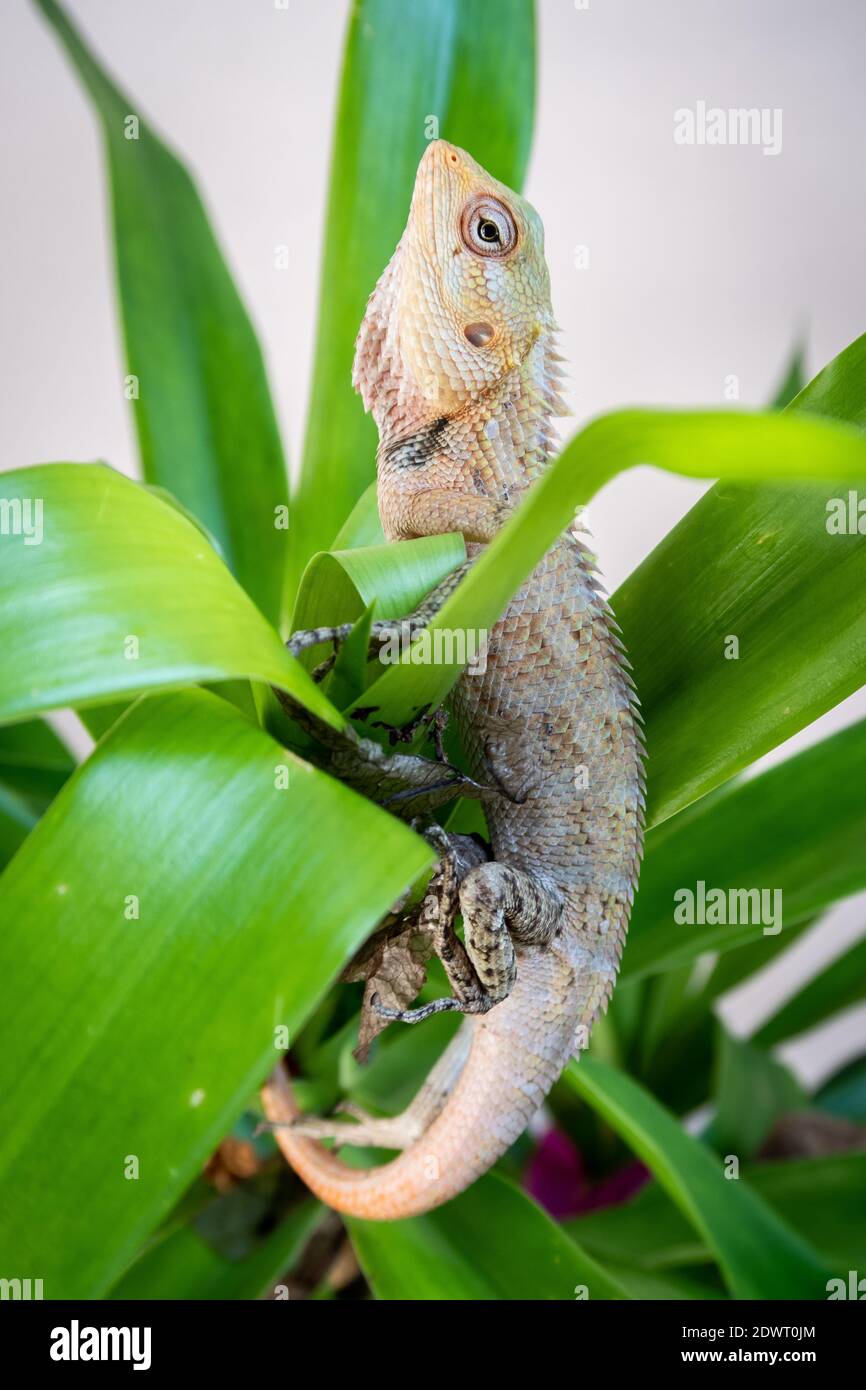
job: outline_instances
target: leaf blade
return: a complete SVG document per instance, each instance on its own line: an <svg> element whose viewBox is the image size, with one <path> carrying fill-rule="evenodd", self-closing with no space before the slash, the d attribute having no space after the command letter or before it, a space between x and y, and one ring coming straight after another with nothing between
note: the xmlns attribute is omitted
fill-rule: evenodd
<svg viewBox="0 0 866 1390"><path fill-rule="evenodd" d="M734 1298L814 1298L825 1297L827 1273L813 1249L779 1219L742 1181L726 1181L720 1163L633 1079L609 1066L583 1058L579 1064L571 1063L563 1074L568 1084L608 1121L652 1170L658 1180L713 1251Z"/></svg>
<svg viewBox="0 0 866 1390"><path fill-rule="evenodd" d="M117 1278L241 1112L252 1090L273 1066L277 1024L295 1033L343 964L405 885L431 861L429 848L395 820L289 754L224 701L198 690L141 701L118 722L60 794L0 879L4 931L0 936L0 962L11 1000L0 1021L3 1112L0 1164L5 1190L17 1193L2 1225L3 1263L44 1270L46 1297L98 1297ZM276 764L290 767L289 788L283 791L275 779ZM138 1161L137 1178L128 1176L131 1157ZM333 871L338 844L341 872Z"/></svg>
<svg viewBox="0 0 866 1390"><path fill-rule="evenodd" d="M129 374L138 380L134 414L145 478L172 491L215 535L228 564L263 612L275 623L279 618L286 556L287 529L276 527L276 508L288 509L288 485L283 454L259 343L215 239L203 204L186 169L141 118L136 138L127 138L127 117L138 112L137 104L114 86L56 0L36 0L90 95L103 128L110 174L119 290Z"/></svg>
<svg viewBox="0 0 866 1390"><path fill-rule="evenodd" d="M50 464L4 474L4 491L9 499L36 499L43 503L43 536L39 545L27 545L24 536L10 536L0 550L0 644L6 657L0 671L0 720L17 720L58 707L103 704L147 690L247 677L282 686L326 721L340 728L342 720L233 578L197 527L151 492L101 465Z"/></svg>
<svg viewBox="0 0 866 1390"><path fill-rule="evenodd" d="M493 1299L574 1300L577 1286L586 1286L591 1299L628 1299L624 1285L560 1231L553 1221L528 1197L499 1174L490 1173L457 1198L425 1216L392 1223L363 1222L353 1219L348 1223L360 1261L379 1299Z"/></svg>

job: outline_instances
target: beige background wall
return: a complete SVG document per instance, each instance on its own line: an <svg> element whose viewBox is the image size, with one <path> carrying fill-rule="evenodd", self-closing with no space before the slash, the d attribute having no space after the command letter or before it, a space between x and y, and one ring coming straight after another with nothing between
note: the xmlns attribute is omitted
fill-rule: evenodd
<svg viewBox="0 0 866 1390"><path fill-rule="evenodd" d="M722 404L726 377L738 377L742 403L762 405L772 393L796 334L805 333L813 371L864 329L864 180L866 5L853 0L591 0L584 11L569 0L540 0L539 104L535 148L526 191L546 222L554 300L572 373L570 399L576 422L608 407L635 402ZM281 11L269 0L69 0L69 8L129 92L192 166L265 349L276 404L292 459L298 457L307 390L326 173L346 0L293 0ZM0 8L0 244L3 284L0 320L0 468L44 460L103 457L130 473L136 468L114 305L101 151L91 111L49 31L26 0L4 0ZM700 494L700 486L641 470L610 487L589 513L603 568L613 588ZM703 100L710 106L782 108L782 150L772 158L753 146L681 148L673 140L674 112ZM797 1064L811 1077L864 1044L866 1010L796 1048ZM863 930L866 899L845 906L798 950L808 967ZM734 1001L737 1026L766 1012L789 976L781 966ZM866 712L860 695L797 739L798 745ZM280 242L290 246L290 269L277 272L272 249ZM575 247L588 247L589 267L575 269Z"/></svg>

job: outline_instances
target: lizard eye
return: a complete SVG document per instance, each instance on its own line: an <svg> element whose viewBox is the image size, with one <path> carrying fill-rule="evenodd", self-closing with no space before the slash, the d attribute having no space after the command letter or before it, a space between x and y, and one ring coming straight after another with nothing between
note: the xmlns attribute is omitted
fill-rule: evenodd
<svg viewBox="0 0 866 1390"><path fill-rule="evenodd" d="M489 196L473 198L463 209L460 231L464 245L473 253L487 257L504 257L517 245L518 234L515 221L507 207L497 199Z"/></svg>

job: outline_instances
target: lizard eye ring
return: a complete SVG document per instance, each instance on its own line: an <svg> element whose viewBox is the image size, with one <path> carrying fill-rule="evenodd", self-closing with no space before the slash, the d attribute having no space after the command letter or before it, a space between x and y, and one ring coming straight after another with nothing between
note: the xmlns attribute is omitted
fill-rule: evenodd
<svg viewBox="0 0 866 1390"><path fill-rule="evenodd" d="M462 211L460 225L461 238L467 249L477 255L490 258L501 258L509 254L517 246L518 232L514 218L504 203L488 194L470 200Z"/></svg>

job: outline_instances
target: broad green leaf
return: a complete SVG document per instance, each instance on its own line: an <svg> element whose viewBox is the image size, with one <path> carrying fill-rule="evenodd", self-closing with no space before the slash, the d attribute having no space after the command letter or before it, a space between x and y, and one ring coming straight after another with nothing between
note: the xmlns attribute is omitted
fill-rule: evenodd
<svg viewBox="0 0 866 1390"><path fill-rule="evenodd" d="M21 719L52 708L108 704L145 690L248 677L281 686L325 720L339 727L341 718L301 668L195 526L151 492L102 465L48 464L3 475L6 498L42 502L42 543L29 545L25 535L9 535L0 545L0 720Z"/></svg>
<svg viewBox="0 0 866 1390"><path fill-rule="evenodd" d="M807 982L758 1029L752 1040L762 1047L770 1047L807 1031L839 1012L866 999L866 939L862 939Z"/></svg>
<svg viewBox="0 0 866 1390"><path fill-rule="evenodd" d="M114 1300L249 1300L261 1297L293 1266L314 1229L322 1221L323 1209L317 1202L309 1201L288 1215L264 1242L243 1259L231 1260L220 1254L191 1226L181 1227L155 1243L129 1270L112 1290L110 1296Z"/></svg>
<svg viewBox="0 0 866 1390"><path fill-rule="evenodd" d="M626 1265L612 1264L607 1267L620 1281L633 1299L657 1301L704 1300L719 1300L726 1297L715 1279L701 1280L685 1273L670 1274L643 1270Z"/></svg>
<svg viewBox="0 0 866 1390"><path fill-rule="evenodd" d="M338 650L333 668L326 685L328 697L336 707L345 710L355 705L365 688L369 658L371 631L377 603L373 600L360 615L349 636Z"/></svg>
<svg viewBox="0 0 866 1390"><path fill-rule="evenodd" d="M512 595L571 520L575 511L617 473L644 462L693 477L766 478L779 482L787 478L866 480L866 436L852 428L802 415L630 410L598 418L577 435L528 494L429 625L431 629L490 630ZM698 795L692 767L712 764L714 772L698 789L704 791L752 759L733 749L726 728L741 716L725 704L725 725L714 742L708 739L700 700L692 701L687 671L680 674L677 690L691 718L679 717L675 758L667 756L654 719L668 687L659 683L651 663L672 660L641 632L639 645L648 673L644 683L638 670L637 685L648 714L647 735L650 752L650 790L657 787L654 819L662 820ZM822 650L827 627L845 652L841 675L828 658L821 666L823 688L836 690L846 681L845 695L866 677L866 617L860 600L866 553L857 536L829 536L824 529L827 485L809 489L816 548L822 550L821 536L848 559L852 570L838 596L846 628L835 611L809 648ZM368 701L388 723L401 724L424 703L440 703L460 673L459 664L418 665L408 660L391 668L368 690ZM788 616L749 595L753 609L765 615L766 641L792 665L791 650L800 658L802 627L792 630ZM746 647L740 662L724 660L725 633L744 631L727 625L716 631L703 659L724 696L728 688L716 672L748 667ZM667 574L667 587L677 589L680 615L686 602L691 616L694 595L677 575ZM786 717L774 699L772 709L778 736L769 736L760 752L787 736ZM740 511L730 508L728 535L739 537ZM689 763L681 756L681 724L689 729ZM692 626L718 610L708 596ZM668 633L665 640L679 652L680 634ZM767 705L769 687L764 673L760 690ZM628 600L622 615L615 600L618 617L634 616ZM632 621L625 634L631 646L636 627ZM775 487L772 492L784 506L785 490ZM639 585L642 598L649 588L643 579ZM704 536L702 563L710 540ZM668 620L656 614L655 625Z"/></svg>
<svg viewBox="0 0 866 1390"><path fill-rule="evenodd" d="M39 719L6 728L0 727L0 869L9 860L74 769L75 761L68 748L46 723Z"/></svg>
<svg viewBox="0 0 866 1390"><path fill-rule="evenodd" d="M865 1267L866 1261L866 1153L847 1153L815 1159L797 1159L744 1165L741 1177L776 1214L816 1248L834 1271ZM699 1264L712 1258L711 1252L700 1240L685 1217L658 1183L652 1183L626 1204L595 1211L567 1222L565 1227L592 1254L611 1268L623 1260L647 1270L661 1270Z"/></svg>
<svg viewBox="0 0 866 1390"><path fill-rule="evenodd" d="M362 494L341 527L331 546L332 551L336 551L363 546L372 546L385 544L385 538L378 512L377 489L376 483L371 483Z"/></svg>
<svg viewBox="0 0 866 1390"><path fill-rule="evenodd" d="M862 790L866 767L866 725L866 721L848 727L752 779L729 784L651 832L623 961L623 973L633 977L688 962L707 950L725 951L746 943L777 936L837 900L866 887L866 803ZM723 922L682 920L691 901L695 916L713 917L710 906L700 907L701 883L705 897L714 888L726 893ZM763 897L730 897L757 890ZM736 913L737 925L726 920Z"/></svg>
<svg viewBox="0 0 866 1390"><path fill-rule="evenodd" d="M823 1298L828 1274L814 1250L773 1213L743 1180L727 1180L721 1164L702 1143L689 1135L672 1115L635 1081L623 1073L584 1057L579 1064L570 1063L564 1075L569 1085L619 1133L642 1160L712 1250L734 1298Z"/></svg>
<svg viewBox="0 0 866 1390"><path fill-rule="evenodd" d="M356 0L351 12L336 119L327 209L313 383L301 479L293 515L292 554L295 583L310 555L329 546L352 506L375 475L376 434L350 384L355 340L369 296L393 252L406 222L416 169L429 139L439 136L467 149L483 166L513 189L521 186L531 143L534 103L535 44L533 0L500 0L492 15L488 0L430 0L409 6L401 0Z"/></svg>
<svg viewBox="0 0 866 1390"><path fill-rule="evenodd" d="M713 1254L687 1217L656 1180L647 1184L629 1201L590 1211L563 1222L564 1229L597 1258L606 1263L627 1262L639 1270L658 1271L712 1263Z"/></svg>
<svg viewBox="0 0 866 1390"><path fill-rule="evenodd" d="M339 970L399 893L432 860L428 847L398 822L285 751L224 701L203 691L190 691L141 701L117 723L61 792L0 879L0 972L6 993L0 1024L0 1185L15 1196L0 1221L0 1266L41 1271L47 1297L97 1297L117 1278L194 1177L273 1063L278 1024L293 1037ZM288 789L274 774L288 767Z"/></svg>
<svg viewBox="0 0 866 1390"><path fill-rule="evenodd" d="M629 1297L620 1283L563 1233L531 1199L498 1174L488 1174L455 1200L427 1215L397 1222L365 1222L353 1219L347 1223L362 1267L378 1299L392 1300L525 1300L624 1299Z"/></svg>
<svg viewBox="0 0 866 1390"><path fill-rule="evenodd" d="M31 807L21 795L7 787L0 785L0 869L10 860L36 824L38 819Z"/></svg>
<svg viewBox="0 0 866 1390"><path fill-rule="evenodd" d="M75 759L67 746L48 724L40 719L17 724L14 728L0 728L0 785L17 791L31 807L36 815L40 815L64 784L75 767ZM9 659L9 648L4 659Z"/></svg>
<svg viewBox="0 0 866 1390"><path fill-rule="evenodd" d="M406 618L424 597L466 557L462 536L451 534L392 544L381 544L318 554L310 561L303 578L292 619L292 628L297 630L351 621L375 600L377 618Z"/></svg>
<svg viewBox="0 0 866 1390"><path fill-rule="evenodd" d="M650 820L658 823L724 781L847 697L866 681L866 550L862 536L827 533L828 499L846 499L858 480L840 468L837 484L831 479L840 454L815 440L815 466L828 479L824 485L769 486L762 481L769 476L760 459L754 459L753 482L721 482L708 492L618 590L612 602L622 628L647 721ZM836 418L862 427L866 422L866 334L833 360L776 420L792 427L806 415ZM731 636L739 641L738 659L725 659L726 644ZM783 474L787 466L785 448L776 457ZM859 495L866 498L866 472L861 471ZM788 477L802 476L792 457ZM720 466L719 477L731 479L735 474Z"/></svg>
<svg viewBox="0 0 866 1390"><path fill-rule="evenodd" d="M806 1094L789 1069L761 1048L733 1036L720 1023L717 1027L716 1078L714 1093L716 1109L705 1139L720 1155L737 1155L740 1161L754 1157L776 1122L785 1113L806 1108Z"/></svg>
<svg viewBox="0 0 866 1390"><path fill-rule="evenodd" d="M820 1158L791 1159L745 1166L745 1179L776 1212L816 1248L831 1265L836 1276L851 1267L862 1269L866 1267L866 1152L827 1155Z"/></svg>
<svg viewBox="0 0 866 1390"><path fill-rule="evenodd" d="M216 537L228 564L266 616L275 623L279 616L286 552L288 487L284 461L261 352L252 326L219 249L197 191L185 168L147 125L136 102L117 88L93 57L61 7L52 0L36 0L58 36L94 104L102 126L109 165L120 300L129 373L137 382L133 408L145 478L170 490Z"/></svg>

